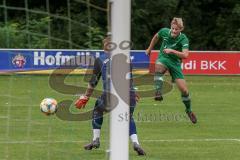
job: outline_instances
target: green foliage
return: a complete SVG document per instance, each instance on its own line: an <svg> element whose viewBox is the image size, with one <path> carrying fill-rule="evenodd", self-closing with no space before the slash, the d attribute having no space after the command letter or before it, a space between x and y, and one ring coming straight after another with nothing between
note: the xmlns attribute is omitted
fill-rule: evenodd
<svg viewBox="0 0 240 160"><path fill-rule="evenodd" d="M37 20L35 19L29 21L29 24L24 23L22 24L18 22L8 22L8 23L3 25L2 23L0 26L0 47L3 48L48 48L49 40L48 36L46 36L46 27L50 19L49 17L45 17Z"/></svg>
<svg viewBox="0 0 240 160"><path fill-rule="evenodd" d="M193 0L189 1L181 0L162 0L158 1L148 0L132 0L131 35L133 43L133 49L146 49L155 33L161 28L170 26L170 22L173 17L182 17L184 21L185 27L184 33L189 37L191 50L240 50L240 0ZM75 0L70 3L70 10L68 10L67 1L60 1L56 4L50 1L50 15L46 14L41 14L29 12L29 19L27 23L25 11L18 14L8 14L8 24L0 23L0 47L5 48L66 48L89 49L101 49L101 41L107 30L107 12L94 8L96 7L107 8L107 1L95 0L90 0L92 6L88 6L85 1ZM45 3L35 2L28 4L36 11L46 11ZM5 13L0 11L0 19L4 19ZM8 5L15 2L9 0ZM159 48L158 44L155 49ZM16 4L12 6L18 6Z"/></svg>
<svg viewBox="0 0 240 160"><path fill-rule="evenodd" d="M217 35L215 38L216 43L220 46L224 46L230 50L240 50L240 4L236 4L230 12L226 15L220 15L217 20L217 25L216 25L220 32L222 32L222 34ZM230 17L232 18L229 18Z"/></svg>
<svg viewBox="0 0 240 160"><path fill-rule="evenodd" d="M238 13L240 11L238 5L239 7L239 1L233 0L226 1L208 0L204 1L193 1L186 3L182 5L182 10L178 13L182 13L183 17L186 21L186 28L185 32L187 32L191 42L191 49L198 50L239 50L239 41L236 40L240 38L237 34L240 27L240 21Z"/></svg>
<svg viewBox="0 0 240 160"><path fill-rule="evenodd" d="M88 32L86 33L89 40L89 41L86 42L85 45L86 46L90 49L102 49L102 44L101 42L104 38L104 33L99 27L93 28L95 27L90 27Z"/></svg>
<svg viewBox="0 0 240 160"><path fill-rule="evenodd" d="M1 23L0 30L0 44L1 48L24 48L24 45L26 41L25 38L26 40L25 34L21 32L19 32L18 27L19 29L19 24L17 23L8 23L10 24L2 25Z"/></svg>
<svg viewBox="0 0 240 160"><path fill-rule="evenodd" d="M230 0L226 1L220 0L201 0L203 1L195 0L190 1L178 0L169 0L153 1L133 0L132 27L132 37L134 44L135 49L145 49L148 45L152 37L160 28L165 27L169 27L170 21L175 16L183 18L185 24L185 28L184 32L186 33L190 40L190 49L195 50L240 50L240 32L240 0Z"/></svg>
<svg viewBox="0 0 240 160"><path fill-rule="evenodd" d="M101 49L101 43L104 33L106 33L106 24L107 20L106 16L106 12L90 9L90 16L88 16L89 12L88 8L87 8L86 4L79 3L78 1L72 1L71 4L71 17L67 17L67 10L66 6L62 6L58 10L57 8L54 14L57 15L61 15L66 17L66 19L57 18L53 16L52 18L53 20L51 24L51 34L56 39L52 39L52 48L66 48L89 49ZM103 3L101 0L101 7Z"/></svg>
<svg viewBox="0 0 240 160"><path fill-rule="evenodd" d="M170 18L174 16L174 11L176 10L177 6L177 0L171 0L155 1L133 0L132 5L132 40L134 44L134 49L145 49L148 45L149 44L152 37L161 27L169 27L169 22Z"/></svg>

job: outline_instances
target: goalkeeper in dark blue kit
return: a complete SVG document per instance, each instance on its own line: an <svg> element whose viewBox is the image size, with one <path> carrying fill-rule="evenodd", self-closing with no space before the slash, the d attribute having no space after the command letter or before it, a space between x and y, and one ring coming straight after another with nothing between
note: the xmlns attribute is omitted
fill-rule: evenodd
<svg viewBox="0 0 240 160"><path fill-rule="evenodd" d="M111 60L108 45L110 41L110 37L108 37L103 40L103 45L105 54L103 54L98 58L95 60L94 65L93 73L91 78L88 84L88 86L84 95L80 96L80 98L75 102L75 106L79 109L84 108L86 104L91 96L100 78L102 78L103 87L103 91L100 97L96 100L93 112L92 119L93 134L93 138L92 142L83 147L87 150L91 150L94 148L99 148L100 146L100 136L101 128L103 121L103 114L106 110L107 102L107 94L109 91L108 86L109 81L107 79L108 72L107 69ZM135 92L133 85L133 81L131 77L130 84L130 116L129 135L133 145L133 149L137 152L138 155L145 155L144 151L140 146L137 135L136 126L134 121L133 116L134 109L139 98Z"/></svg>

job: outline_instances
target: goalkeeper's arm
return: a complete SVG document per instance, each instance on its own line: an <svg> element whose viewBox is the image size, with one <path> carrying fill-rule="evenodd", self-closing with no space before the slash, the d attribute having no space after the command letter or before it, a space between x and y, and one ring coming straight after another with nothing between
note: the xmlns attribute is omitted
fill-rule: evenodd
<svg viewBox="0 0 240 160"><path fill-rule="evenodd" d="M100 59L98 58L97 58L94 63L93 73L91 78L88 84L87 91L86 89L85 96L90 97L91 97L92 93L93 93L94 89L97 85L101 76L102 63Z"/></svg>
<svg viewBox="0 0 240 160"><path fill-rule="evenodd" d="M86 105L88 101L94 90L94 86L93 88L90 84L88 84L88 88L86 90L85 95L81 95L77 100L75 103L76 108L81 109L81 108L85 108Z"/></svg>
<svg viewBox="0 0 240 160"><path fill-rule="evenodd" d="M101 76L101 63L100 59L96 59L94 63L94 67L93 72L91 79L88 84L88 86L86 90L84 95L81 95L77 101L75 103L76 108L80 108L78 109L84 108L86 104L91 96L93 92L95 87L96 87Z"/></svg>

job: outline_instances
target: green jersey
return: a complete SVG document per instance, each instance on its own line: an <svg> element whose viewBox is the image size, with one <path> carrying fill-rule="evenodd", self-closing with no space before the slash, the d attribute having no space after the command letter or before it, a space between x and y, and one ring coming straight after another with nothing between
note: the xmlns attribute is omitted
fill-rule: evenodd
<svg viewBox="0 0 240 160"><path fill-rule="evenodd" d="M183 49L188 49L189 47L189 41L186 35L182 33L180 33L177 37L173 38L170 32L172 31L168 28L162 28L158 33L158 38L161 39L162 39L162 44L160 49L160 53L158 57L159 58L163 57L166 58L167 58L175 62L180 62L181 64L181 58L173 54L167 54L163 53L163 50L167 48L169 49L173 49L182 52Z"/></svg>

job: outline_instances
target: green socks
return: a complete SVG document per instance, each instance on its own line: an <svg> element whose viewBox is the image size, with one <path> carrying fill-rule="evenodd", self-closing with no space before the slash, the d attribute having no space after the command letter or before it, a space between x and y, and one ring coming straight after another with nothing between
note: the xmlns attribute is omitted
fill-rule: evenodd
<svg viewBox="0 0 240 160"><path fill-rule="evenodd" d="M182 96L182 101L184 104L186 108L185 112L186 111L187 112L191 112L192 111L191 106L191 102L190 95L188 94L186 95L182 95L181 98Z"/></svg>

